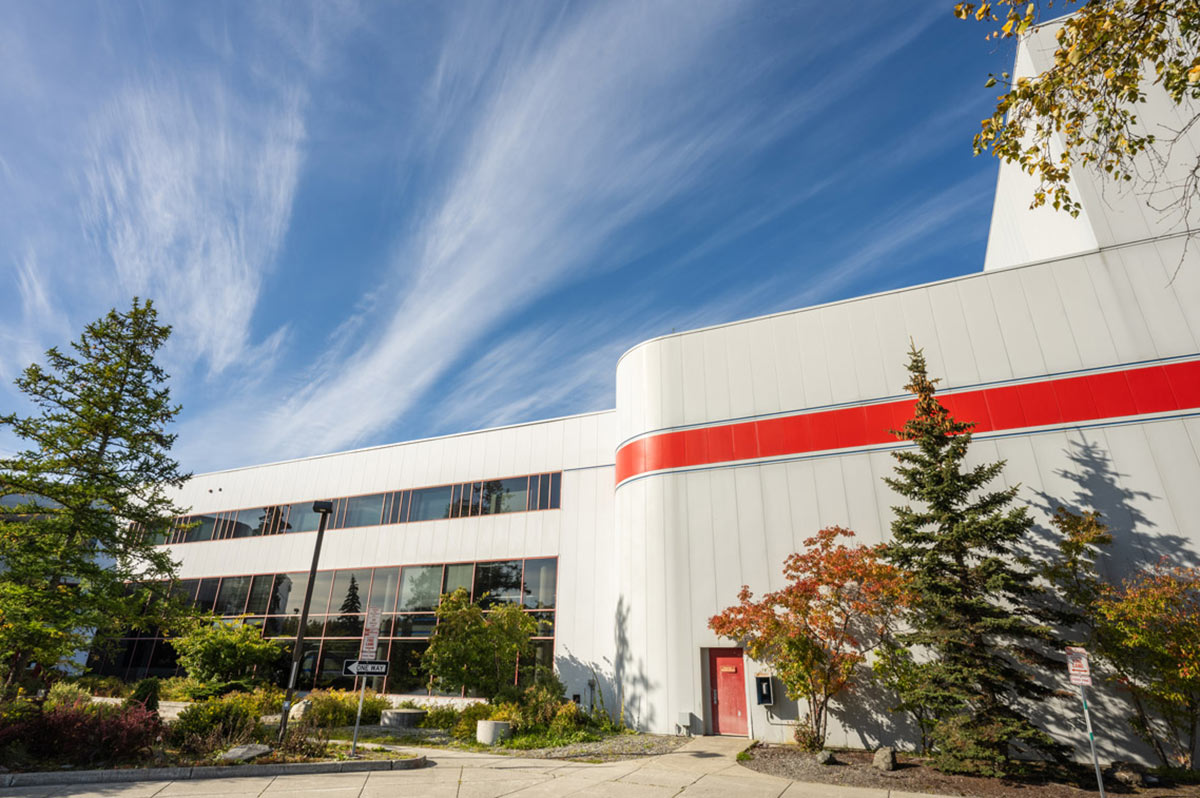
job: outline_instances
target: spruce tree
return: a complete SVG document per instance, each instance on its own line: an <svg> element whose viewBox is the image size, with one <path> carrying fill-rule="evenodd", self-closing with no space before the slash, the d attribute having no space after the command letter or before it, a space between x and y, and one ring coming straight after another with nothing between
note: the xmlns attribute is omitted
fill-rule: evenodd
<svg viewBox="0 0 1200 798"><path fill-rule="evenodd" d="M152 303L134 300L128 312L112 311L89 325L67 353L53 347L46 354L47 365L31 364L15 382L37 411L31 416L0 415L0 427L7 427L28 448L0 461L0 495L7 505L0 517L0 669L7 689L33 664L54 668L97 637L115 634L129 628L148 628L177 618L178 607L168 596L175 565L165 551L155 547L180 511L166 492L188 478L168 454L175 437L167 429L180 410L170 399L166 373L153 359L171 331L159 323Z"/></svg>
<svg viewBox="0 0 1200 798"><path fill-rule="evenodd" d="M915 596L906 614L907 629L898 642L919 652L921 678L909 681L903 703L920 706L933 717L932 739L936 764L943 770L998 775L1012 770L1014 754L1027 751L1058 756L1062 749L1023 715L1022 702L1046 698L1052 691L1035 680L1026 663L1047 661L1042 654L1051 637L1050 629L1036 621L1041 591L1035 583L1035 572L1018 548L1033 524L1024 506L1014 506L1017 488L988 488L1004 468L1004 461L975 465L966 464L973 424L955 419L935 396L935 382L928 377L924 354L913 345L909 354L907 390L917 396L914 416L895 435L916 445L895 452L895 475L884 482L911 504L897 508L884 558L911 575Z"/></svg>

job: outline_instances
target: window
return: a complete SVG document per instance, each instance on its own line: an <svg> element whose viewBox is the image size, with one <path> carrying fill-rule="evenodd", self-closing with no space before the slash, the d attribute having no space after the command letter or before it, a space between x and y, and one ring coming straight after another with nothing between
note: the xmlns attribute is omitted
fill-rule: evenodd
<svg viewBox="0 0 1200 798"><path fill-rule="evenodd" d="M211 579L204 579L200 581L195 605L198 610L206 612L214 609L216 601L219 579L213 578Z"/></svg>
<svg viewBox="0 0 1200 798"><path fill-rule="evenodd" d="M451 485L411 491L411 495L408 522L413 522L450 518L451 492Z"/></svg>
<svg viewBox="0 0 1200 798"><path fill-rule="evenodd" d="M216 613L220 615L238 615L243 614L252 577L244 576L238 577L226 577L222 579L215 606Z"/></svg>
<svg viewBox="0 0 1200 798"><path fill-rule="evenodd" d="M527 507L528 477L520 477L502 480L494 480L483 483L482 515L524 511Z"/></svg>
<svg viewBox="0 0 1200 798"><path fill-rule="evenodd" d="M193 516L188 520L195 525L185 531L184 536L184 541L188 542L207 541L213 538L217 517L214 513L209 515Z"/></svg>
<svg viewBox="0 0 1200 798"><path fill-rule="evenodd" d="M287 521L284 532L306 532L317 531L319 524L320 514L312 510L313 501L309 501L291 504L288 509Z"/></svg>
<svg viewBox="0 0 1200 798"><path fill-rule="evenodd" d="M399 576L399 568L379 568L374 570L367 607L379 607L386 613L390 613L395 608L397 587Z"/></svg>
<svg viewBox="0 0 1200 798"><path fill-rule="evenodd" d="M384 499L386 495L381 493L365 496L353 497L346 500L346 507L341 527L346 528L375 525L379 525L381 521Z"/></svg>
<svg viewBox="0 0 1200 798"><path fill-rule="evenodd" d="M471 595L474 579L474 563L463 563L461 564L451 564L446 566L442 590L442 594L449 594L460 588L466 590L467 594Z"/></svg>
<svg viewBox="0 0 1200 798"><path fill-rule="evenodd" d="M502 603L521 603L521 587L522 561L476 563L475 570L474 590L473 599L486 607Z"/></svg>
<svg viewBox="0 0 1200 798"><path fill-rule="evenodd" d="M329 605L329 612L347 615L355 615L366 612L365 598L370 586L371 573L370 569L338 571L333 581L332 592Z"/></svg>
<svg viewBox="0 0 1200 798"><path fill-rule="evenodd" d="M272 591L274 575L257 575L253 579L246 608L246 613L257 614L274 614L279 612L279 599Z"/></svg>
<svg viewBox="0 0 1200 798"><path fill-rule="evenodd" d="M399 602L396 608L398 612L429 611L435 610L439 602L440 594L439 588L442 580L442 566L416 566L403 568L401 578Z"/></svg>
<svg viewBox="0 0 1200 798"><path fill-rule="evenodd" d="M527 609L550 609L554 607L556 591L556 558L547 558L546 559L526 560L524 566L524 604Z"/></svg>

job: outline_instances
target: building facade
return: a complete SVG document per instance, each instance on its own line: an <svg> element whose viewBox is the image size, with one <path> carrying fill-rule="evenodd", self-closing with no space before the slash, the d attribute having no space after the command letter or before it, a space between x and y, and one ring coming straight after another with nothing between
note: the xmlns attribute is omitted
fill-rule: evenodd
<svg viewBox="0 0 1200 798"><path fill-rule="evenodd" d="M798 708L776 684L773 704L759 704L754 677L770 673L708 630L707 619L734 602L743 583L757 592L781 588L783 559L823 526L845 525L867 544L886 540L896 497L884 483L899 443L891 433L911 412L904 367L910 341L922 348L952 412L977 424L973 458L1007 461L1002 480L1015 485L1040 522L1030 553L1050 544L1045 518L1059 506L1102 511L1117 539L1103 565L1114 579L1134 564L1200 561L1200 263L1191 220L1163 221L1133 192L1117 193L1083 175L1074 176L1085 208L1079 219L1027 207L1031 187L1019 172L1003 167L998 185L985 269L964 277L652 339L629 350L615 366L616 408L608 411L195 476L177 497L195 522L165 543L180 561L184 588L199 604L230 616L248 615L269 637L293 637L313 546L312 500L335 498L308 630L304 684L347 686L340 663L356 654L365 606L385 607L382 654L391 660L390 693L424 692L414 664L433 626L438 594L460 585L494 601L519 602L539 620L538 662L553 663L573 697L623 710L633 724L648 731L744 734L767 740L789 739ZM904 741L903 721L853 703L835 707L829 743L855 745ZM168 645L133 639L106 668L127 677L174 670ZM1053 40L1051 27L1021 44L1017 74L1035 69ZM1124 724L1115 697L1098 697L1099 723ZM1051 725L1066 723L1070 705L1034 708ZM1129 740L1109 736L1115 757Z"/></svg>

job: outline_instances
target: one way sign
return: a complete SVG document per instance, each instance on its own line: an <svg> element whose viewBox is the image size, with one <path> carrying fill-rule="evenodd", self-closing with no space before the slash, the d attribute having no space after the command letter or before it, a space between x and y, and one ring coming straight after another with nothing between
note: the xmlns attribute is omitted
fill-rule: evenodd
<svg viewBox="0 0 1200 798"><path fill-rule="evenodd" d="M367 675L376 676L386 676L388 673L388 667L389 663L385 660L344 660L343 675L346 676Z"/></svg>

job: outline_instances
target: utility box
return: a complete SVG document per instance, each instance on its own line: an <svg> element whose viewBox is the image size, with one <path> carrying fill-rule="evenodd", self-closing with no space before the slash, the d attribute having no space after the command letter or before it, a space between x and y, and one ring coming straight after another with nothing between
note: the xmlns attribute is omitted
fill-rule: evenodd
<svg viewBox="0 0 1200 798"><path fill-rule="evenodd" d="M756 675L755 681L757 704L761 706L772 706L774 702L773 695L773 684L771 675Z"/></svg>

